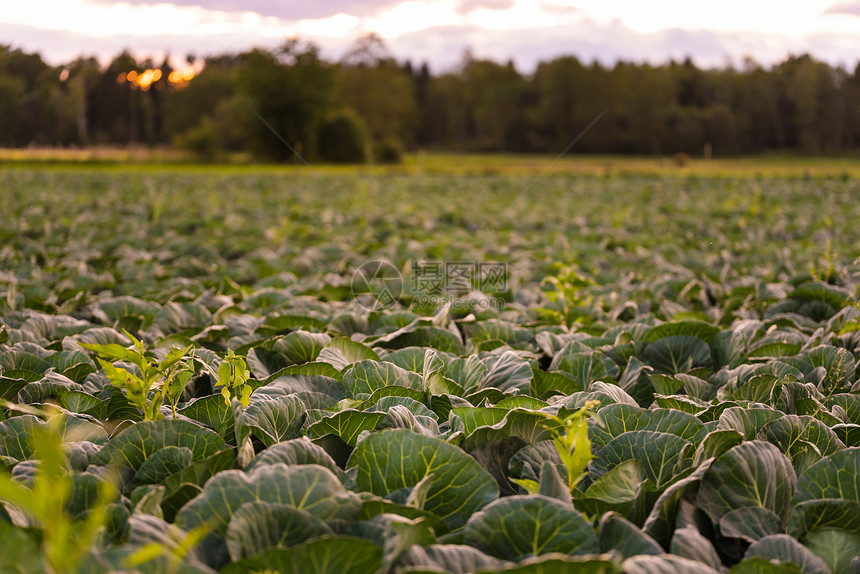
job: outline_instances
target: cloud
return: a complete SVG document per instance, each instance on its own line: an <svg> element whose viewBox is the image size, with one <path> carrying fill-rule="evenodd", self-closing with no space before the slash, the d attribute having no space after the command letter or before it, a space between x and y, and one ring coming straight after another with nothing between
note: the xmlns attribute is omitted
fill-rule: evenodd
<svg viewBox="0 0 860 574"><path fill-rule="evenodd" d="M823 14L843 14L856 16L860 17L860 1L854 1L840 2L829 7Z"/></svg>
<svg viewBox="0 0 860 574"><path fill-rule="evenodd" d="M559 4L549 2L545 2L540 4L540 8L544 11L553 14L562 15L566 15L574 12L578 12L581 10L574 6Z"/></svg>
<svg viewBox="0 0 860 574"><path fill-rule="evenodd" d="M801 38L746 32L722 32L673 29L650 33L636 32L617 20L604 24L584 19L579 22L536 30L487 30L468 25L436 27L402 35L386 42L397 59L429 63L434 73L443 72L459 66L467 49L476 57L505 61L511 58L521 72L531 73L539 62L565 55L574 55L584 62L598 61L610 66L619 60L662 64L670 59L681 60L689 55L699 66L720 67L729 62L739 65L749 54L764 65L782 62L788 55L808 52L825 61L852 69L857 65L856 36L849 34L823 33L807 35ZM138 56L160 58L167 52L177 57L190 53L201 56L246 50L253 46L275 47L283 41L281 37L262 38L248 30L209 35L175 35L165 34L150 36L113 35L93 37L67 32L43 30L33 27L0 23L0 39L29 51L40 51L52 65L67 62L81 54L94 55L105 63L125 48ZM353 45L356 35L341 38L303 37L320 45L324 56L333 60L338 59Z"/></svg>
<svg viewBox="0 0 860 574"><path fill-rule="evenodd" d="M516 4L516 0L462 0L458 8L458 12L462 14L466 14L480 8L495 10L508 10Z"/></svg>
<svg viewBox="0 0 860 574"><path fill-rule="evenodd" d="M122 51L127 50L139 58L151 57L157 62L167 54L183 58L187 53L201 56L248 50L252 46L274 47L282 43L283 39L262 39L251 37L247 34L221 34L216 36L172 35L139 36L119 35L92 37L71 32L48 30L27 26L0 23L0 43L10 43L14 47L33 52L39 52L48 63L57 65L68 62L82 55L86 57L93 56L105 64Z"/></svg>
<svg viewBox="0 0 860 574"><path fill-rule="evenodd" d="M275 17L291 21L306 19L324 18L342 13L358 16L366 16L374 14L381 10L399 4L398 0L334 0L318 1L296 0L277 1L267 0L169 0L171 4L178 6L196 6L208 10L238 13L255 12L265 17ZM160 0L126 0L130 5L155 4ZM96 3L111 4L108 0L92 0Z"/></svg>
<svg viewBox="0 0 860 574"><path fill-rule="evenodd" d="M638 62L664 63L671 59L681 60L689 56L700 66L721 67L729 63L740 65L747 55L766 65L783 61L788 55L809 52L816 57L837 65L844 65L852 69L859 59L852 47L857 40L853 35L816 34L798 38L746 32L722 32L674 29L650 33L638 33L617 20L602 25L585 19L582 22L540 30L523 30L489 31L467 26L435 28L410 34L391 41L389 46L398 57L410 56L413 61L429 61L434 72L450 69L460 64L467 49L476 57L505 61L511 58L521 72L532 72L539 62L565 55L574 55L584 62L598 61L609 66L620 60Z"/></svg>

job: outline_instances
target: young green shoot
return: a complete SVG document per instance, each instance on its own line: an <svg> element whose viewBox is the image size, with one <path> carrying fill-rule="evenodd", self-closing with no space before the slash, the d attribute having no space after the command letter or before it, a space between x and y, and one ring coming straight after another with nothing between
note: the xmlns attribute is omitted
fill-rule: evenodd
<svg viewBox="0 0 860 574"><path fill-rule="evenodd" d="M567 485L569 490L572 494L578 485L587 474L587 466L593 457L590 440L588 436L588 420L598 403L594 401L588 401L585 405L563 418L553 417L563 425L553 438L553 443L561 461L567 472ZM513 479L513 481L531 494L537 494L540 489L540 482L529 479Z"/></svg>
<svg viewBox="0 0 860 574"><path fill-rule="evenodd" d="M171 349L162 361L146 350L142 342L126 331L133 344L127 348L117 344L82 344L81 346L98 354L97 360L113 386L125 389L127 400L143 412L145 420L155 420L163 418L160 408L166 399L172 410L172 416L176 418L176 408L185 387L195 372L193 357L193 347Z"/></svg>

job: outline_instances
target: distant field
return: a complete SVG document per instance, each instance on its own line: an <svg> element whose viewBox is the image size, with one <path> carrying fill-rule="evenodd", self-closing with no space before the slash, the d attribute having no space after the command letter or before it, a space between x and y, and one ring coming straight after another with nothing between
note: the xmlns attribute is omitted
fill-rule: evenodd
<svg viewBox="0 0 860 574"><path fill-rule="evenodd" d="M502 259L516 266L522 283L532 289L554 264L572 264L613 286L630 273L645 281L664 268L686 266L692 275L729 273L721 281L749 274L759 279L788 280L828 264L850 265L860 254L860 211L855 180L841 177L707 177L665 166L665 177L647 160L627 160L610 174L531 174L523 162L491 163L494 158L427 156L423 164L413 156L404 169L416 173L377 172L377 168L322 167L316 170L268 166L108 165L57 165L48 169L0 167L0 194L7 219L1 232L9 248L21 241L65 250L80 233L86 234L71 246L109 251L140 238L155 245L184 235L189 226L197 231L186 240L205 246L209 282L261 249L278 250L278 265L272 271L291 271L303 278L310 273L344 272L344 266L371 257L389 257L398 267L420 258ZM653 167L654 174L621 169L621 165ZM601 160L592 157L579 167L598 166ZM146 284L119 284L121 289L140 289ZM245 277L247 282L262 279L262 271ZM497 169L511 174L487 175Z"/></svg>
<svg viewBox="0 0 860 574"><path fill-rule="evenodd" d="M642 157L614 156L581 156L574 153L562 157L518 154L460 154L425 152L414 152L406 155L402 164L390 166L347 166L315 165L310 169L296 159L285 165L259 165L251 163L246 155L234 155L226 165L236 168L275 170L322 171L328 173L385 173L473 175L587 174L591 175L644 174L667 176L736 176L740 177L799 176L860 177L860 155L834 158L772 155L714 159L688 158L680 165L672 156ZM94 165L155 164L165 168L196 165L214 168L212 164L200 164L192 157L179 151L165 148L96 148L81 149L0 149L0 165Z"/></svg>
<svg viewBox="0 0 860 574"><path fill-rule="evenodd" d="M130 165L113 160L18 158L0 167L0 536L0 570L40 573L128 571L202 574L309 571L368 574L445 572L538 574L550 572L748 574L855 572L860 549L860 360L860 211L855 164L846 160L767 159L696 162L682 168L665 159L549 158L423 155L391 168L186 165L152 156Z"/></svg>

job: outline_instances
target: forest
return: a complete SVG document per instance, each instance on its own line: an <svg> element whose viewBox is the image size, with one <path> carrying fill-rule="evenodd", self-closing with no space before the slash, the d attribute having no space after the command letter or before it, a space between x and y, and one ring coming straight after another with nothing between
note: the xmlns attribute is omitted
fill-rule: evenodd
<svg viewBox="0 0 860 574"><path fill-rule="evenodd" d="M596 118L600 120L576 146L579 153L648 155L681 153L703 157L784 152L811 155L845 155L860 148L860 64L852 71L802 55L791 56L776 65L764 66L749 58L741 65L703 70L688 58L659 65L620 61L611 66L585 62L572 55L543 62L526 75L512 63L476 58L466 51L458 68L434 75L427 64L396 60L377 35L361 37L339 61L327 60L313 43L292 39L273 49L263 48L198 58L189 54L177 69L174 57L157 63L122 52L106 65L89 56L56 66L46 63L39 54L0 44L0 143L1 147L173 146L212 161L238 152L259 161L309 160L338 162L397 161L402 151L421 149L460 152L559 153Z"/></svg>

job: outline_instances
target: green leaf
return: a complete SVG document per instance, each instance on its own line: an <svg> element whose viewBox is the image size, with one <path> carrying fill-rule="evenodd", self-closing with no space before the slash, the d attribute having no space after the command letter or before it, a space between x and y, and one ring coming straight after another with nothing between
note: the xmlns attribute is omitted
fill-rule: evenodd
<svg viewBox="0 0 860 574"><path fill-rule="evenodd" d="M860 532L860 503L841 499L821 499L799 502L795 501L789 521L789 533L796 538L800 539L810 530L829 527L838 528L855 532Z"/></svg>
<svg viewBox="0 0 860 574"><path fill-rule="evenodd" d="M708 344L696 337L688 336L669 336L648 344L638 357L645 363L651 366L659 373L674 374L688 372L699 367L708 367L712 365L711 353Z"/></svg>
<svg viewBox="0 0 860 574"><path fill-rule="evenodd" d="M249 472L258 466L282 463L291 466L312 464L322 466L330 470L336 474L341 472L332 458L323 448L311 442L305 438L298 438L280 442L262 451L247 465L246 471Z"/></svg>
<svg viewBox="0 0 860 574"><path fill-rule="evenodd" d="M698 321L680 321L678 322L664 323L651 328L645 333L641 339L642 342L654 342L667 337L684 336L696 337L709 344L720 331L720 328L710 324Z"/></svg>
<svg viewBox="0 0 860 574"><path fill-rule="evenodd" d="M675 525L678 508L682 498L695 496L700 487L701 480L713 463L713 459L709 459L704 462L689 476L674 483L661 494L654 505L643 526L643 531L648 534L664 546L668 547Z"/></svg>
<svg viewBox="0 0 860 574"><path fill-rule="evenodd" d="M719 521L719 528L722 535L726 537L740 538L750 542L754 542L767 536L785 533L784 520L771 510L758 506L748 506L733 510L722 516Z"/></svg>
<svg viewBox="0 0 860 574"><path fill-rule="evenodd" d="M578 555L600 552L596 534L590 523L577 511L556 500L539 495L506 497L489 505L470 519L462 531L464 541L484 552L502 559L513 560L554 552L558 552L570 555Z"/></svg>
<svg viewBox="0 0 860 574"><path fill-rule="evenodd" d="M461 420L451 419L453 432L461 429L467 434L461 446L465 450L470 451L476 447L497 440L516 437L529 444L551 439L564 429L563 425L559 420L548 413L517 408L509 411L497 408L479 408L459 407L452 410L452 414ZM501 414L501 420L493 422Z"/></svg>
<svg viewBox="0 0 860 574"><path fill-rule="evenodd" d="M598 380L606 376L606 368L599 356L589 350L588 352L570 352L566 350L572 346L568 345L555 356L549 367L548 371L557 371L566 374L578 385L579 389L574 389L576 390L588 388L591 382Z"/></svg>
<svg viewBox="0 0 860 574"><path fill-rule="evenodd" d="M768 342L770 343L759 344L755 345L747 355L750 358L771 358L790 357L796 355L801 349L801 345L785 342Z"/></svg>
<svg viewBox="0 0 860 574"><path fill-rule="evenodd" d="M860 446L860 425L850 424L839 424L831 426L831 428L839 439L848 447L855 447Z"/></svg>
<svg viewBox="0 0 860 574"><path fill-rule="evenodd" d="M531 494L539 494L559 501L572 508L573 504L569 487L565 480L561 477L554 463L550 461L545 461L541 471L540 481L537 492Z"/></svg>
<svg viewBox="0 0 860 574"><path fill-rule="evenodd" d="M401 396L389 395L381 398L371 405L366 408L367 411L374 412L387 412L392 406L400 406L404 407L417 416L429 417L438 420L438 415L418 400L410 396Z"/></svg>
<svg viewBox="0 0 860 574"><path fill-rule="evenodd" d="M331 338L329 335L321 333L312 333L305 331L299 330L291 333L278 340L272 345L272 349L282 354L294 364L302 364L311 362L316 360L322 349L330 342Z"/></svg>
<svg viewBox="0 0 860 574"><path fill-rule="evenodd" d="M706 410L708 404L703 401L684 395L672 395L668 396L658 395L654 395L654 404L662 408L692 414L698 416Z"/></svg>
<svg viewBox="0 0 860 574"><path fill-rule="evenodd" d="M353 340L348 337L335 337L328 342L326 346L322 349L316 360L330 364L340 371L347 367L353 363L364 360L380 361L379 356L371 349L365 345Z"/></svg>
<svg viewBox="0 0 860 574"><path fill-rule="evenodd" d="M69 390L62 394L58 399L62 407L73 413L84 413L89 414L100 420L106 419L107 401L100 400L92 395L82 391Z"/></svg>
<svg viewBox="0 0 860 574"><path fill-rule="evenodd" d="M446 375L457 383L468 393L478 390L488 370L486 365L482 362L478 356L473 354L468 357L455 359L448 363L446 367Z"/></svg>
<svg viewBox="0 0 860 574"><path fill-rule="evenodd" d="M743 442L743 436L740 432L729 429L723 430L715 430L707 434L697 448L693 461L693 466L697 466L702 462L710 458L718 458L723 454L735 446Z"/></svg>
<svg viewBox="0 0 860 574"><path fill-rule="evenodd" d="M634 500L638 495L640 487L647 478L641 461L634 459L622 461L603 474L589 485L584 494L588 497L597 499L612 504L622 504Z"/></svg>
<svg viewBox="0 0 860 574"><path fill-rule="evenodd" d="M675 474L675 467L683 457L685 450L690 443L686 440L672 434L643 430L625 432L608 443L595 455L590 466L589 474L594 481L622 462L629 460L637 460L642 462L645 476L657 485L658 489L666 488Z"/></svg>
<svg viewBox="0 0 860 574"><path fill-rule="evenodd" d="M844 444L840 441L834 432L822 422L810 416L800 416L788 414L763 426L758 436L777 446L785 453L791 455L797 442L805 441L812 443L817 449L820 454L826 456L845 448Z"/></svg>
<svg viewBox="0 0 860 574"><path fill-rule="evenodd" d="M255 398L261 398L266 397L277 398L289 395L293 395L298 398L311 396L319 398L324 402L332 401L332 405L345 398L340 382L333 378L320 375L287 375L282 376L256 387L254 391Z"/></svg>
<svg viewBox="0 0 860 574"><path fill-rule="evenodd" d="M824 367L826 374L820 388L829 389L836 387L848 387L855 379L856 360L852 354L845 349L828 345L822 345L807 351L795 359L783 359L806 375L810 374L816 367Z"/></svg>
<svg viewBox="0 0 860 574"><path fill-rule="evenodd" d="M29 382L33 382L41 379L43 374L52 366L48 361L32 353L14 347L12 350L0 353L0 372L6 377L10 379L23 378Z"/></svg>
<svg viewBox="0 0 860 574"><path fill-rule="evenodd" d="M427 526L432 529L438 535L446 534L450 530L444 521L432 514L423 510L403 504L398 504L386 499L367 493L361 493L363 508L357 520L367 521L382 514L393 514L414 520L419 519Z"/></svg>
<svg viewBox="0 0 860 574"><path fill-rule="evenodd" d="M506 351L500 355L487 357L484 362L488 370L481 383L479 388L497 388L503 392L527 394L530 389L533 375L531 365L514 351Z"/></svg>
<svg viewBox="0 0 860 574"><path fill-rule="evenodd" d="M425 509L442 518L452 529L461 526L475 512L498 497L498 486L493 478L471 457L458 448L438 439L417 434L407 430L391 430L372 434L359 443L349 462L349 467L357 467L356 483L359 489L383 496L403 488L412 488L431 473L435 478L425 503Z"/></svg>
<svg viewBox="0 0 860 574"><path fill-rule="evenodd" d="M324 362L310 362L299 365L291 365L283 368L270 375L265 379L264 384L268 384L282 377L296 376L300 377L303 376L307 377L320 376L325 377L339 381L342 377L341 372L328 363Z"/></svg>
<svg viewBox="0 0 860 574"><path fill-rule="evenodd" d="M639 555L662 555L663 550L658 543L633 524L615 512L608 512L600 518L598 532L600 551L604 553L614 551L620 553L622 557L627 558Z"/></svg>
<svg viewBox="0 0 860 574"><path fill-rule="evenodd" d="M377 427L378 430L389 429L409 429L417 433L423 434L430 437L437 437L439 434L439 428L435 416L432 417L420 415L416 416L410 409L402 405L393 405L387 411Z"/></svg>
<svg viewBox="0 0 860 574"><path fill-rule="evenodd" d="M308 427L308 434L311 438L318 437L328 434L333 434L339 437L350 446L355 446L359 435L362 431L375 429L382 419L387 415L383 412L364 412L352 409L347 409L321 419Z"/></svg>
<svg viewBox="0 0 860 574"><path fill-rule="evenodd" d="M700 562L677 556L669 555L664 555L660 556L637 556L626 560L623 564L625 574L718 574L717 570Z"/></svg>
<svg viewBox="0 0 860 574"><path fill-rule="evenodd" d="M459 337L450 330L431 326L417 326L413 329L403 329L401 333L392 336L388 336L378 339L376 343L383 348L394 349L400 349L408 347L429 347L441 351L461 355L464 351L464 346Z"/></svg>
<svg viewBox="0 0 860 574"><path fill-rule="evenodd" d="M232 434L234 423L233 412L220 395L211 395L206 397L198 398L188 402L184 407L177 410L178 413L188 418L199 422L217 432L220 436L226 440Z"/></svg>
<svg viewBox="0 0 860 574"><path fill-rule="evenodd" d="M670 547L670 553L677 556L694 560L707 565L719 565L721 560L712 543L706 538L694 527L686 527L676 529L673 536Z"/></svg>
<svg viewBox="0 0 860 574"><path fill-rule="evenodd" d="M384 355L381 360L392 363L406 370L421 375L424 367L425 356L430 349L423 347L408 347L399 349Z"/></svg>
<svg viewBox="0 0 860 574"><path fill-rule="evenodd" d="M860 502L860 448L846 448L825 458L813 465L800 475L797 482L797 488L794 501L799 502L817 499L841 499Z"/></svg>
<svg viewBox="0 0 860 574"><path fill-rule="evenodd" d="M499 402L496 406L500 408L512 409L519 408L538 411L545 408L550 405L546 402L527 395L514 395L506 398Z"/></svg>
<svg viewBox="0 0 860 574"><path fill-rule="evenodd" d="M678 393L684 387L684 382L677 377L663 374L652 373L648 377L656 392L658 394L666 396Z"/></svg>
<svg viewBox="0 0 860 574"><path fill-rule="evenodd" d="M478 406L497 403L505 399L508 395L496 388L488 387L464 396L463 397L467 402L473 406ZM446 393L449 397L452 395L460 397L460 394L454 393Z"/></svg>
<svg viewBox="0 0 860 574"><path fill-rule="evenodd" d="M426 476L417 484L412 488L407 498L405 505L419 510L423 510L428 495L435 479L433 473Z"/></svg>
<svg viewBox="0 0 860 574"><path fill-rule="evenodd" d="M402 572L430 571L439 572L447 572L455 574L466 574L482 570L500 571L506 563L494 557L488 555L470 546L455 544L434 545L423 547L416 544L401 556L397 563L398 570Z"/></svg>
<svg viewBox="0 0 860 574"><path fill-rule="evenodd" d="M264 325L257 328L256 332L267 335L271 335L300 328L324 330L328 324L324 321L314 317L297 314L273 314L267 316Z"/></svg>
<svg viewBox="0 0 860 574"><path fill-rule="evenodd" d="M802 541L804 545L827 564L833 574L853 574L852 562L860 555L860 533L830 528L823 528L809 531Z"/></svg>
<svg viewBox="0 0 860 574"><path fill-rule="evenodd" d="M361 509L361 503L356 494L347 491L334 473L320 466L308 465L289 467L281 463L269 465L259 465L247 473L236 470L222 471L207 482L201 494L184 506L177 514L175 524L186 531L206 524L214 532L223 536L235 511L248 502L259 501L285 504L308 512L323 521L339 518L348 519L354 518Z"/></svg>
<svg viewBox="0 0 860 574"><path fill-rule="evenodd" d="M242 425L251 430L252 434L264 443L267 447L282 441L296 438L302 435L302 429L306 415L306 408L300 399L293 395L277 397L255 399L252 394L252 400L248 407L241 412L236 423Z"/></svg>
<svg viewBox="0 0 860 574"><path fill-rule="evenodd" d="M192 451L194 460L199 460L215 454L226 447L224 440L213 431L187 421L173 420L142 421L128 427L113 437L95 456L93 463L98 465L125 464L137 471L151 455L168 446L187 447Z"/></svg>
<svg viewBox="0 0 860 574"><path fill-rule="evenodd" d="M801 569L805 574L828 574L830 570L824 561L802 545L795 539L785 534L775 534L762 538L750 546L745 555L745 559L754 558L763 558L779 564L793 564Z"/></svg>
<svg viewBox="0 0 860 574"><path fill-rule="evenodd" d="M582 574L621 574L621 568L616 562L609 558L585 556L581 557L575 556L568 556L556 553L551 553L540 557L528 558L510 567L496 570L480 570L475 574L567 574L571 573Z"/></svg>
<svg viewBox="0 0 860 574"><path fill-rule="evenodd" d="M809 281L799 286L792 292L787 297L804 301L820 301L825 302L837 309L839 309L851 303L851 294L845 290L821 281Z"/></svg>
<svg viewBox="0 0 860 574"><path fill-rule="evenodd" d="M457 407L452 409L449 415L449 421L451 422L452 432L462 431L467 436L475 431L479 428L493 426L503 422L509 411L507 409L496 407Z"/></svg>
<svg viewBox="0 0 860 574"><path fill-rule="evenodd" d="M741 407L731 407L724 410L719 416L717 430L734 430L742 434L745 440L751 440L755 439L762 428L767 424L783 416L785 414L768 407L743 408Z"/></svg>
<svg viewBox="0 0 860 574"><path fill-rule="evenodd" d="M211 313L201 304L193 302L169 302L158 311L153 319L152 328L164 335L185 331L199 332L208 324L212 317Z"/></svg>
<svg viewBox="0 0 860 574"><path fill-rule="evenodd" d="M770 510L780 517L783 524L787 523L791 499L797 482L797 478L789 460L774 446L769 443L760 441L750 441L732 448L713 463L703 477L697 500L699 506L716 524L725 515L734 510L745 507L762 507Z"/></svg>
<svg viewBox="0 0 860 574"><path fill-rule="evenodd" d="M803 570L791 563L777 563L760 557L746 559L732 567L730 574L803 574Z"/></svg>
<svg viewBox="0 0 860 574"><path fill-rule="evenodd" d="M28 384L28 381L21 379L16 379L5 377L0 377L0 399L9 401L13 401L18 397L18 392Z"/></svg>
<svg viewBox="0 0 860 574"><path fill-rule="evenodd" d="M418 390L400 386L387 386L376 390L372 393L368 399L360 404L359 408L363 410L381 410L374 407L383 399L389 397L399 397L410 398L417 402L423 402L426 398L426 393L421 390ZM447 416L443 418L447 419Z"/></svg>
<svg viewBox="0 0 860 574"><path fill-rule="evenodd" d="M287 549L272 549L256 556L230 564L221 570L221 574L242 574L250 572L277 572L281 574L367 574L377 571L383 560L383 549L365 539L343 536L335 536L316 539Z"/></svg>
<svg viewBox="0 0 860 574"><path fill-rule="evenodd" d="M561 395L566 396L582 390L582 386L568 374L561 372L547 372L535 367L534 366L531 390L532 395L541 399L547 399L554 395Z"/></svg>
<svg viewBox="0 0 860 574"><path fill-rule="evenodd" d="M567 480L566 469L552 440L522 446L511 458L508 464L511 476L531 480L538 482L542 467L545 461L551 461L565 480Z"/></svg>
<svg viewBox="0 0 860 574"><path fill-rule="evenodd" d="M597 409L599 410L612 404L626 404L630 406L637 407L638 405L633 398L617 385L597 381L592 384L589 392L580 392L572 394L564 401L563 406L559 411L559 417L565 417L572 412L581 408L590 401L598 401Z"/></svg>
<svg viewBox="0 0 860 574"><path fill-rule="evenodd" d="M192 461L194 455L190 448L170 445L158 450L145 460L135 474L135 483L140 484L156 484L187 467Z"/></svg>
<svg viewBox="0 0 860 574"><path fill-rule="evenodd" d="M13 458L18 461L22 461L33 457L33 448L30 438L34 428L38 427L40 428L45 425L40 419L32 415L20 415L0 422L0 455Z"/></svg>
<svg viewBox="0 0 860 574"><path fill-rule="evenodd" d="M729 399L735 401L745 401L761 403L770 403L775 389L779 391L782 380L771 374L761 374L752 377L741 386L737 390L730 394Z"/></svg>
<svg viewBox="0 0 860 574"><path fill-rule="evenodd" d="M365 360L353 364L351 368L344 373L342 383L344 389L349 397L354 397L362 393L370 394L377 390L387 386L396 385L421 391L424 390L419 376L391 363Z"/></svg>
<svg viewBox="0 0 860 574"><path fill-rule="evenodd" d="M826 399L825 404L829 410L835 406L839 406L844 410L851 423L856 425L860 425L860 395L856 394L849 394L835 394Z"/></svg>
<svg viewBox="0 0 860 574"><path fill-rule="evenodd" d="M331 530L325 522L307 512L285 504L257 501L252 501L244 504L235 511L230 520L225 537L226 544L231 558L234 562L257 555L269 549L293 546L309 539L332 534Z"/></svg>
<svg viewBox="0 0 860 574"><path fill-rule="evenodd" d="M49 570L38 544L24 530L12 525L4 520L0 520L0 538L3 542L3 552L0 552L0 571L10 573L33 574L48 574Z"/></svg>
<svg viewBox="0 0 860 574"><path fill-rule="evenodd" d="M705 436L706 432L704 423L693 415L676 410L666 409L645 409L627 404L613 404L602 408L597 412L593 425L590 430L590 438L598 448L602 448L611 440L626 432L644 430L670 434L695 443Z"/></svg>
<svg viewBox="0 0 860 574"><path fill-rule="evenodd" d="M185 468L160 483L165 489L165 497L161 505L165 520L172 521L178 511L183 505L200 492L203 486L211 477L224 470L233 468L236 457L236 448L226 448L208 457L194 462Z"/></svg>
<svg viewBox="0 0 860 574"><path fill-rule="evenodd" d="M120 344L115 343L103 344L94 344L80 343L80 346L88 350L95 351L99 356L112 362L119 361L129 362L141 368L144 363L143 357L134 346L130 349Z"/></svg>
<svg viewBox="0 0 860 574"><path fill-rule="evenodd" d="M55 370L77 383L83 383L87 376L95 372L96 370L95 366L88 356L79 351L61 351L48 358Z"/></svg>

